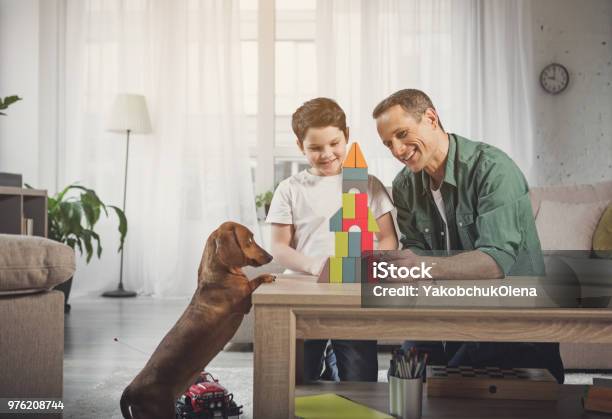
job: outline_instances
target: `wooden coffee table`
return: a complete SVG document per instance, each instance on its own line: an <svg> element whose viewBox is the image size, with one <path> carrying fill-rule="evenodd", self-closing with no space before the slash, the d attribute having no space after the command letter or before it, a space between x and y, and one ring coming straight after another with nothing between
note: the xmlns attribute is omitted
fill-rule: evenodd
<svg viewBox="0 0 612 419"><path fill-rule="evenodd" d="M301 365L301 348L304 339L350 339L479 341L612 343L612 309L557 309L389 308L361 308L360 284L320 284L312 276L280 275L273 284L263 284L253 295L253 309L255 313L254 352L254 379L253 390L255 418L293 418L296 383L301 383L301 372L295 368ZM533 412L534 417L567 418L579 416L581 411L579 396L584 386L566 386L561 389L561 399L556 402L537 402L493 400L429 399L424 402L423 417L477 417L493 409L506 412L504 417L530 417L527 412ZM323 385L317 384L297 387L297 395L335 392L383 411L387 410L387 383L332 383Z"/></svg>

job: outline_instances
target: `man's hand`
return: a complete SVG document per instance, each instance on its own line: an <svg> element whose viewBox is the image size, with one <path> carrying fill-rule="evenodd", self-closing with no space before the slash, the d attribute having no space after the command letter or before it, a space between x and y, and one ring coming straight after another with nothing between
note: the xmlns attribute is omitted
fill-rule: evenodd
<svg viewBox="0 0 612 419"><path fill-rule="evenodd" d="M396 266L399 267L403 266L409 268L418 265L421 261L415 253L408 249L402 250L393 250L377 252L374 259L379 262L383 262L392 263Z"/></svg>

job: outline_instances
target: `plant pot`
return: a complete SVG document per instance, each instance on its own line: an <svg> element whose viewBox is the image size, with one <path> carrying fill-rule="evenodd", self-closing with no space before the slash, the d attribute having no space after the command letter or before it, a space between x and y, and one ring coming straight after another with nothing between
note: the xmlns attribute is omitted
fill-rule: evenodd
<svg viewBox="0 0 612 419"><path fill-rule="evenodd" d="M60 291L64 293L65 300L64 311L65 313L69 313L71 308L71 307L68 303L68 301L72 284L73 278L74 277L70 277L68 280L62 283L55 286L54 289Z"/></svg>

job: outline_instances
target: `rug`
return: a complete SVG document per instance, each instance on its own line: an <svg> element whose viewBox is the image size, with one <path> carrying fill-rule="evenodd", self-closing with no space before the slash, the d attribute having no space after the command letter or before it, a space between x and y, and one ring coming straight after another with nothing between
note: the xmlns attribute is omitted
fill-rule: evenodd
<svg viewBox="0 0 612 419"><path fill-rule="evenodd" d="M85 390L83 394L74 400L65 400L64 419L122 419L119 404L120 397L123 390L140 370L119 369L113 371L108 378L93 388ZM221 367L215 368L211 367L208 371L215 376L224 387L234 394L234 400L243 406L243 414L240 419L252 419L252 390L253 376L251 368L225 368ZM591 384L594 376L607 376L596 374L566 374L566 384ZM379 382L387 382L387 370L379 370Z"/></svg>

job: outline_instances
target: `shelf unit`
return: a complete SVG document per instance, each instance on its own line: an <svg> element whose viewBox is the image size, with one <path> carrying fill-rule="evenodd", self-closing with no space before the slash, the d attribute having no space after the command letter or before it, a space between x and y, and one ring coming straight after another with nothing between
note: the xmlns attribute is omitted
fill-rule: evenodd
<svg viewBox="0 0 612 419"><path fill-rule="evenodd" d="M25 228L23 220L28 218L33 220L33 236L47 237L47 191L15 187L0 186L0 234L26 234Z"/></svg>

